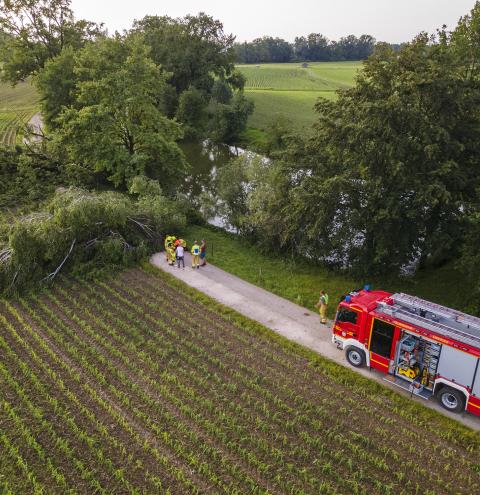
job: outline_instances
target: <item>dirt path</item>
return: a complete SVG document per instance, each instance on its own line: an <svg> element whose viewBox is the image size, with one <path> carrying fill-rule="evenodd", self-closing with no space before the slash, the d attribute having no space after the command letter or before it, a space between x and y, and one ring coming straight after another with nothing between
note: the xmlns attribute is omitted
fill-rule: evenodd
<svg viewBox="0 0 480 495"><path fill-rule="evenodd" d="M210 264L195 270L191 269L190 255L186 252L185 263L185 270L171 267L167 264L163 253L158 253L151 257L151 263L193 287L243 315L258 322L290 340L315 351L319 354L353 370L369 378L377 381L399 393L410 396L407 392L384 380L384 375L373 370L352 368L348 363L343 352L338 350L331 342L331 322L327 325L320 325L319 320L319 315L228 273ZM433 400L427 401L415 396L410 400L415 400L475 430L480 430L480 418L467 413L459 415L450 413L439 406L437 402Z"/></svg>
<svg viewBox="0 0 480 495"><path fill-rule="evenodd" d="M31 142L36 143L40 142L42 139L43 120L40 111L32 116L28 123L28 127L31 129L32 133L28 138L24 138L24 143L27 144Z"/></svg>

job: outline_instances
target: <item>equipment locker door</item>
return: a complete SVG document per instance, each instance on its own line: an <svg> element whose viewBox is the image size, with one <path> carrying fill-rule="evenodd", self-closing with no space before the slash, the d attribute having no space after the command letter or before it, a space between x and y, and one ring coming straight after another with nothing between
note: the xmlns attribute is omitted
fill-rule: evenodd
<svg viewBox="0 0 480 495"><path fill-rule="evenodd" d="M369 344L370 356L370 366L383 372L388 374L390 361L393 357L393 346L395 339L395 326L381 320L374 318L372 323L372 327Z"/></svg>

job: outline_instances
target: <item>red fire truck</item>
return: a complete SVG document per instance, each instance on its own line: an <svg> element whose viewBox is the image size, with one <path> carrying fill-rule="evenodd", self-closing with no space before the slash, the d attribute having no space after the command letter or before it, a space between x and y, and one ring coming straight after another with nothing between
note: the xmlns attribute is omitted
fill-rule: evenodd
<svg viewBox="0 0 480 495"><path fill-rule="evenodd" d="M371 291L367 285L364 289L351 292L339 304L333 328L333 341L339 349L344 349L349 363L356 367L368 366L388 375L384 379L427 400L435 396L444 408L453 412L467 411L480 416L480 319L452 309L402 293L394 294L382 291Z"/></svg>

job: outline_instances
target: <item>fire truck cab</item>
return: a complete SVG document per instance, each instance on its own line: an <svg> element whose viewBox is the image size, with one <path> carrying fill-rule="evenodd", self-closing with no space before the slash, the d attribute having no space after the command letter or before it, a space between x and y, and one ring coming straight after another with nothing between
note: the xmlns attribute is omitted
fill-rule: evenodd
<svg viewBox="0 0 480 495"><path fill-rule="evenodd" d="M436 397L444 408L452 412L467 411L480 416L480 319L452 309L404 293L393 294L382 291L372 291L367 285L364 289L351 292L339 303L333 328L332 342L345 351L348 362L355 367L367 366L386 374L385 380L427 400Z"/></svg>

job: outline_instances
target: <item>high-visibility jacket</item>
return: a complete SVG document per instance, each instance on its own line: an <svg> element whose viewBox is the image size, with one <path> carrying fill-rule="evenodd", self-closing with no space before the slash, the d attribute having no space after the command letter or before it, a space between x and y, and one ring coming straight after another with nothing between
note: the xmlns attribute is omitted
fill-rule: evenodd
<svg viewBox="0 0 480 495"><path fill-rule="evenodd" d="M194 244L192 247L191 252L192 255L196 256L200 255L200 246L198 244Z"/></svg>
<svg viewBox="0 0 480 495"><path fill-rule="evenodd" d="M322 296L321 294L320 300L323 304L328 305L329 299L329 298L328 294L323 294Z"/></svg>

